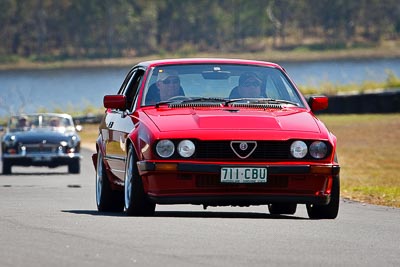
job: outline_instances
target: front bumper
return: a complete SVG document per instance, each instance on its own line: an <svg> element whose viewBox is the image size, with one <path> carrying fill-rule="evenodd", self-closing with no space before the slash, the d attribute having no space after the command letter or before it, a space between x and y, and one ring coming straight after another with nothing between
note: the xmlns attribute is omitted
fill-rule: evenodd
<svg viewBox="0 0 400 267"><path fill-rule="evenodd" d="M55 167L69 164L76 161L81 159L83 157L78 153L32 153L28 154L3 154L2 157L3 162L6 161L11 165L26 166L42 166Z"/></svg>
<svg viewBox="0 0 400 267"><path fill-rule="evenodd" d="M221 167L241 167L237 164L227 163L210 164L190 163L170 163L139 161L138 166L139 173L143 178L144 188L151 200L159 204L184 204L223 205L257 205L275 203L329 204L333 179L338 179L341 166L330 164L242 164L247 167L265 167L268 171L267 184L228 184L220 182Z"/></svg>
<svg viewBox="0 0 400 267"><path fill-rule="evenodd" d="M202 173L220 173L222 167L230 166L233 167L237 167L241 165L257 167L264 167L268 168L268 173L273 174L325 174L338 175L340 171L340 165L333 165L329 164L325 165L309 165L311 164L303 165L265 165L237 164L233 165L227 164L204 164L182 163L165 163L142 161L138 163L139 171L141 175L151 172L163 171L167 171L167 170L179 172Z"/></svg>

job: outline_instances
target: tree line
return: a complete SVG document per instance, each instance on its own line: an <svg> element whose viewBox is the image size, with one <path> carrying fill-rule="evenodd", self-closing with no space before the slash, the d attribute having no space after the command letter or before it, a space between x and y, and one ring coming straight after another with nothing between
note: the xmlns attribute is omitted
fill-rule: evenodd
<svg viewBox="0 0 400 267"><path fill-rule="evenodd" d="M255 52L270 49L292 49L298 47L306 47L310 49L333 49L372 45L387 40L398 40L400 31L400 4L398 0L0 0L0 61L14 57L35 58L40 60L78 58L96 58L130 56L144 56L152 54L172 53L225 52Z"/></svg>

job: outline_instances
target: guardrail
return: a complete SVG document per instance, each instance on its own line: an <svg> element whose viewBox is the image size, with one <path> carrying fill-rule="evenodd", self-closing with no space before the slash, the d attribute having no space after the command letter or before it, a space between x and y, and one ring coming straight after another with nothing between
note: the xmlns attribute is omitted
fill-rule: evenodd
<svg viewBox="0 0 400 267"><path fill-rule="evenodd" d="M100 123L103 116L103 114L96 115L92 115L88 114L90 115L76 116L73 117L74 123L75 125L84 124L96 124Z"/></svg>
<svg viewBox="0 0 400 267"><path fill-rule="evenodd" d="M393 90L387 90L379 92L364 93L360 94L348 95L341 95L329 96L329 105L328 109L318 112L318 114L354 114L377 113L400 113L400 89L395 89Z"/></svg>

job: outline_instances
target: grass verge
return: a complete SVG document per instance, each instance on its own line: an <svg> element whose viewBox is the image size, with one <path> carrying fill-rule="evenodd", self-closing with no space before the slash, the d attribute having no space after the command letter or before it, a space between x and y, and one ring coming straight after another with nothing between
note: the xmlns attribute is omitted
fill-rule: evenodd
<svg viewBox="0 0 400 267"><path fill-rule="evenodd" d="M338 138L338 154L341 167L341 196L350 199L367 203L400 208L400 176L399 172L400 162L400 144L398 140L400 133L400 114L369 114L365 115L320 115L318 116L326 125ZM94 144L98 134L98 125L84 125L84 129L81 133L82 141L85 147L89 147L94 148Z"/></svg>
<svg viewBox="0 0 400 267"><path fill-rule="evenodd" d="M400 207L400 177L399 173L400 159L400 144L398 141L400 134L400 114L368 114L366 115L324 115L318 116L326 125L338 138L338 152L339 162L341 166L341 193L342 197L373 204L383 205L395 207Z"/></svg>

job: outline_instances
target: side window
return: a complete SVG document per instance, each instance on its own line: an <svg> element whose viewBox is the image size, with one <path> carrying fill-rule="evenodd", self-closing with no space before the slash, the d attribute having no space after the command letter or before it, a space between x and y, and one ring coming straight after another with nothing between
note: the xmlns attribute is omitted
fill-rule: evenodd
<svg viewBox="0 0 400 267"><path fill-rule="evenodd" d="M127 84L126 90L122 93L126 96L127 101L127 105L131 111L133 103L135 103L136 97L144 74L144 70L142 69L135 69L131 78Z"/></svg>
<svg viewBox="0 0 400 267"><path fill-rule="evenodd" d="M127 91L127 86L130 82L131 79L134 74L135 74L136 70L130 70L126 77L125 78L123 83L118 91L118 94L125 94L126 89Z"/></svg>

